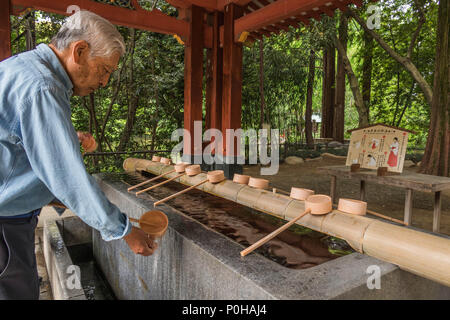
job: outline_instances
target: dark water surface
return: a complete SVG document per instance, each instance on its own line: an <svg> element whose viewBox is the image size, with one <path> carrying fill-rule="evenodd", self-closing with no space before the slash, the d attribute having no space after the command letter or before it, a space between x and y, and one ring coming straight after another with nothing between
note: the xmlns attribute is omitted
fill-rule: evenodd
<svg viewBox="0 0 450 320"><path fill-rule="evenodd" d="M218 197L202 191L194 189L166 202L166 204L180 211L184 214L198 221L204 225L222 234L246 247L249 246L286 223L286 221L223 198ZM273 239L254 251L286 267L296 269L306 269L350 253L354 252L348 244L344 241L312 230L298 225L294 225ZM162 199L188 187L176 182L170 182L147 192L156 199ZM120 180L129 186L137 184L155 176L147 172L133 173L128 172L115 175L114 179ZM132 191L133 193L163 181L164 177ZM146 197L145 192L138 197Z"/></svg>

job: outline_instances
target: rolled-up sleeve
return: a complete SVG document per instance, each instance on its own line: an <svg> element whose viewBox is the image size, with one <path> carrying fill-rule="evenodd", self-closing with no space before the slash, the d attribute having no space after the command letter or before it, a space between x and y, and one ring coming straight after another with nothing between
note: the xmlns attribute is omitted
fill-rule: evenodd
<svg viewBox="0 0 450 320"><path fill-rule="evenodd" d="M71 121L70 107L67 94L63 89L56 87L43 87L39 92L31 97L20 106L20 120L19 127L23 145L33 171L38 177L55 196L85 222L90 226L100 231L103 239L107 241L121 238L131 232L131 226L128 217L107 199L92 176L87 173L80 151L78 138Z"/></svg>

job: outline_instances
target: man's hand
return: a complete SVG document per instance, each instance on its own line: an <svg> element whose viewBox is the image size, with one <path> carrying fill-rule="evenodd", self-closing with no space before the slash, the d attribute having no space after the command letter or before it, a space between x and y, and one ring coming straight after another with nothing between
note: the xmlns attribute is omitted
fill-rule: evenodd
<svg viewBox="0 0 450 320"><path fill-rule="evenodd" d="M145 232L140 229L133 226L131 232L127 236L123 237L127 244L134 253L139 254L144 256L148 256L152 255L157 248L157 243L152 240Z"/></svg>
<svg viewBox="0 0 450 320"><path fill-rule="evenodd" d="M83 148L86 152L92 152L96 150L98 145L97 144L94 138L89 132L85 132L77 131L78 138Z"/></svg>

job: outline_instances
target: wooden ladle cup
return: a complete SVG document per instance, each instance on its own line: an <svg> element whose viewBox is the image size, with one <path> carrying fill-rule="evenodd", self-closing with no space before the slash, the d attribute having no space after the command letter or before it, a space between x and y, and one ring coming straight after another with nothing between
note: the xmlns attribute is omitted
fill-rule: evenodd
<svg viewBox="0 0 450 320"><path fill-rule="evenodd" d="M309 189L300 188L292 187L291 190L290 197L297 200L305 200L310 196L314 194L314 191Z"/></svg>
<svg viewBox="0 0 450 320"><path fill-rule="evenodd" d="M267 189L269 185L269 181L265 179L256 178L250 177L249 179L248 186L259 189Z"/></svg>
<svg viewBox="0 0 450 320"><path fill-rule="evenodd" d="M140 219L129 218L129 220L135 222L139 223L140 228L149 235L152 239L156 239L162 237L166 231L168 227L168 219L166 215L162 212L157 210L152 210L154 211L149 211L143 214Z"/></svg>
<svg viewBox="0 0 450 320"><path fill-rule="evenodd" d="M250 178L251 177L247 175L235 174L234 174L233 178L233 182L241 184L248 184Z"/></svg>
<svg viewBox="0 0 450 320"><path fill-rule="evenodd" d="M316 215L321 215L329 213L332 209L332 202L330 197L325 195L312 195L306 199L305 204L305 211L295 218L281 227L258 241L249 247L240 252L241 256L245 256L269 241L288 228L305 215L309 213Z"/></svg>
<svg viewBox="0 0 450 320"><path fill-rule="evenodd" d="M180 174L167 180L140 191L136 192L136 195L138 195L145 192L153 189L181 177L182 176L186 174L185 172L185 168L190 164L187 163L179 163L174 166L174 170L168 172L163 175L165 175L174 172L180 173ZM159 177L156 177L152 179L154 180Z"/></svg>
<svg viewBox="0 0 450 320"><path fill-rule="evenodd" d="M166 165L170 165L171 164L171 160L169 158L161 157L160 162Z"/></svg>
<svg viewBox="0 0 450 320"><path fill-rule="evenodd" d="M197 184L187 188L170 196L156 202L154 204L155 207L160 204L180 195L201 185L207 182L214 183L212 184L218 183L224 180L225 180L224 172L221 170L214 170L216 171L211 171L207 173L207 179L206 179L201 182ZM188 168L187 166L186 171L187 173L189 166Z"/></svg>

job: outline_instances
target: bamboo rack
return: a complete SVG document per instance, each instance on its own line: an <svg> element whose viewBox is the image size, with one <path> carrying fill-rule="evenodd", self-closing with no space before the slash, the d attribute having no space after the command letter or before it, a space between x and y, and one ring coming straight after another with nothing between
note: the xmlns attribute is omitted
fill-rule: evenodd
<svg viewBox="0 0 450 320"><path fill-rule="evenodd" d="M317 216L307 215L299 219L296 223L322 233L340 238L347 241L356 251L397 265L402 269L450 287L450 239L435 235L422 232L364 216L353 215L334 210L325 216ZM215 185L210 183L203 184L202 190L217 196L222 197L281 218L290 221L306 209L304 201L293 199L286 195L273 193L272 190L259 190L227 180ZM152 161L129 158L124 161L124 170L133 171L137 168L142 168L154 174L161 174L162 167ZM191 186L198 183L198 179L186 177L178 179L180 183Z"/></svg>

